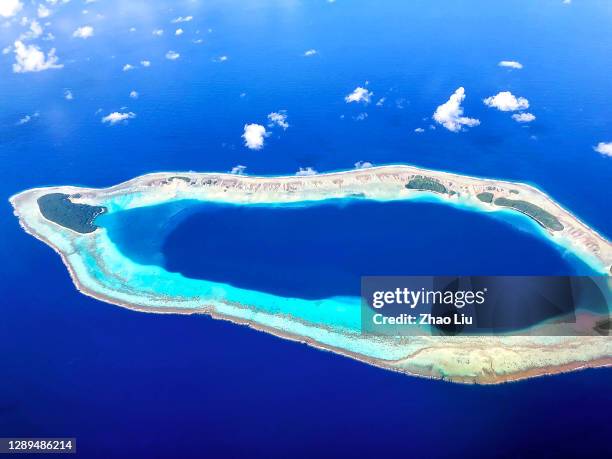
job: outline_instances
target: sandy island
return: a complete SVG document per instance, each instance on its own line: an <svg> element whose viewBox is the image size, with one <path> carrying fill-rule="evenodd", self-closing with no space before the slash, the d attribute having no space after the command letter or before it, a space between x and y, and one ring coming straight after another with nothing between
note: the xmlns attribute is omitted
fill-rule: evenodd
<svg viewBox="0 0 612 459"><path fill-rule="evenodd" d="M303 202L339 198L370 199L384 201L433 197L445 203L484 212L504 210L519 212L535 221L550 240L574 253L599 272L610 275L612 267L612 244L537 188L525 184L471 177L401 165L396 165L301 177L259 177L214 173L155 173L142 176L109 188L97 189L62 186L27 190L10 198L22 228L57 251L70 272L73 282L82 293L106 302L139 311L159 313L200 313L242 324L288 339L299 341L380 367L408 374L467 383L490 384L586 368L612 365L612 339L608 336L575 336L455 337L371 337L340 324L333 327L291 312L305 306L324 312L326 307L341 310L346 306L335 302L313 304L246 291L203 281L188 280L157 267L141 266L126 258L117 250L104 229L95 226L96 215L184 199L241 204Z"/></svg>

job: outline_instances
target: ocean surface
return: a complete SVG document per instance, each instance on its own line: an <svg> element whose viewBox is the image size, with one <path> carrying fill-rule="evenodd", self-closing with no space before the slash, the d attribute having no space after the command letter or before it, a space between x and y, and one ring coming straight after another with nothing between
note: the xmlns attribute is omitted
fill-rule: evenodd
<svg viewBox="0 0 612 459"><path fill-rule="evenodd" d="M0 314L0 436L75 436L84 457L349 457L376 456L445 457L610 456L612 369L591 370L491 387L466 386L406 377L211 318L142 314L99 302L77 293L57 254L18 227L7 197L26 188L49 185L109 186L147 172L167 170L228 171L241 164L253 175L291 174L309 166L320 172L351 168L360 160L380 164L400 163L535 184L608 238L612 237L612 159L593 150L599 142L611 142L612 5L608 0L575 1L565 6L561 0L491 2L487 0L341 1L251 0L153 2L108 0L86 5L76 1L55 7L52 15L39 21L56 39L34 41L47 52L53 46L63 68L33 73L13 73L14 52L0 54ZM411 259L406 261L404 274L452 270L470 274L551 274L581 272L584 266L531 232L501 220L430 203L410 203L412 211L397 225L388 225ZM169 233L165 246L139 250L141 256L163 254L174 269L223 278L264 289L305 287L273 282L283 256L305 260L306 275L329 279L332 264L315 273L316 257L336 253L313 243L308 234L322 234L325 208L307 214L293 209L294 225L277 218L269 229L252 216L248 233L239 227L245 213L222 213L223 225L208 225L205 213L195 213ZM481 120L481 125L456 134L431 121L432 112L460 86L465 87L464 115ZM536 121L520 125L506 113L484 106L482 99L505 89L529 99ZM352 241L350 229L361 222L372 230L382 229L355 213L350 220L335 220L334 243L346 248L360 242L371 248L375 241ZM247 123L263 124L270 133L261 151L245 148L241 136ZM184 259L178 237L197 242L210 259ZM25 30L16 19L0 29L1 46L10 45ZM360 85L373 93L371 104L347 104L343 98ZM267 125L267 114L286 109L288 128ZM135 113L127 122L110 125L101 118L114 111ZM74 28L92 23L96 34L87 40L72 38ZM239 262L244 272L213 263L220 254ZM345 255L357 275L364 265L357 250ZM350 279L344 283L316 282L321 290L352 288ZM521 61L521 71L496 66L503 58ZM255 237L272 250L266 260L252 243ZM403 270L403 259L389 259L395 271ZM20 16L37 17L29 3ZM170 49L181 55L176 61L164 58ZM190 15L194 20L175 24L173 19Z"/></svg>

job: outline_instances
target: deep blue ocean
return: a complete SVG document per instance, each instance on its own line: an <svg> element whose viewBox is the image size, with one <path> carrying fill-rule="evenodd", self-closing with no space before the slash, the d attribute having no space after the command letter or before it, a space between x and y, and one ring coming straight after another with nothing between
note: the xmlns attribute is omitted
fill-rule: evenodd
<svg viewBox="0 0 612 459"><path fill-rule="evenodd" d="M322 171L352 168L357 160L380 164L399 163L534 183L607 237L612 237L612 159L592 150L600 142L612 142L612 59L612 4L606 0L575 1L565 6L561 0L365 1L234 0L199 2L102 1L87 5L74 0L40 21L55 41L34 40L45 51L54 46L63 68L33 73L13 73L14 52L0 55L0 365L0 436L75 436L82 457L449 457L610 456L612 369L592 370L491 387L465 386L402 376L238 326L206 318L134 313L78 294L58 256L19 228L7 197L28 187L58 184L108 186L147 172L167 170L227 171L240 163L250 174L291 174L306 166ZM394 240L402 242L413 258L403 274L430 274L444 264L443 274L555 274L581 271L580 264L532 233L492 218L429 203L411 204L414 211L392 228ZM189 216L198 224L177 226L162 250L170 261L178 233L196 242L190 227L219 243L197 248L204 254L228 254L251 269L236 273L231 267L202 263L200 257L179 267L202 276L212 274L253 287L275 288L273 262L289 251L311 275L316 253L308 236L319 229L316 211L308 222L299 212L288 236L281 239L270 259L258 256L250 238L267 232L256 225L252 234L206 227L202 213ZM432 125L431 114L460 86L466 87L465 115L480 119L481 125L456 134ZM529 99L536 121L522 125L503 112L486 107L481 100L505 89ZM246 123L267 124L266 115L286 109L288 128L272 127L262 150L245 149L241 137ZM25 29L18 19L37 16L29 2L15 20L0 28L1 47L11 44ZM359 85L374 93L370 105L346 104L344 97ZM350 248L360 243L346 235L354 221L339 221L334 243ZM134 119L111 126L100 118L115 111L136 113ZM74 28L92 23L96 34L87 40L72 38ZM519 60L525 68L513 70L496 66L501 59ZM355 275L362 269L357 251L347 255ZM245 216L223 213L227 228ZM319 289L352 288L347 284L317 283ZM377 229L373 221L363 218L364 231ZM163 57L171 49L181 55L175 61ZM190 16L192 21L171 24L173 18ZM403 270L402 260L393 259L393 270ZM137 68L124 72L125 63Z"/></svg>

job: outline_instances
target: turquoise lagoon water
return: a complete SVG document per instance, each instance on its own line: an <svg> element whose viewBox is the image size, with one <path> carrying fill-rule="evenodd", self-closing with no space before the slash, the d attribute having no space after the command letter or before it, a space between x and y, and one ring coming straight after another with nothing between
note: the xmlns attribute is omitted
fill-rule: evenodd
<svg viewBox="0 0 612 459"><path fill-rule="evenodd" d="M236 205L181 201L106 214L96 219L96 224L106 229L109 237L126 257L140 264L156 265L190 278L208 280L285 296L309 299L359 295L360 276L371 275L541 275L594 274L593 270L576 256L546 239L539 230L539 226L524 216L504 212L502 217L494 213L481 214L434 203L401 201L377 202L358 200L334 200L324 202L283 205Z"/></svg>
<svg viewBox="0 0 612 459"><path fill-rule="evenodd" d="M139 269L151 272L155 280L133 276L129 282L135 288L178 297L219 296L267 311L285 314L333 327L346 327L358 331L360 327L359 299L361 275L483 275L488 272L503 275L538 275L591 274L592 270L576 256L552 244L534 222L524 216L507 212L485 214L433 202L392 201L384 202L355 199L345 199L292 204L258 205L234 205L184 200L104 214L94 222L102 226L118 251Z"/></svg>

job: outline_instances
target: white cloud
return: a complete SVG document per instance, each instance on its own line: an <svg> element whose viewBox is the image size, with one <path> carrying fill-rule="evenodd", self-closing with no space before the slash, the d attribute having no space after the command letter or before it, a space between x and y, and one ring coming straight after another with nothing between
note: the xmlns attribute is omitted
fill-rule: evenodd
<svg viewBox="0 0 612 459"><path fill-rule="evenodd" d="M300 167L298 171L297 171L295 175L298 176L312 176L317 174L318 173L314 168L310 167L302 168Z"/></svg>
<svg viewBox="0 0 612 459"><path fill-rule="evenodd" d="M38 117L40 113L36 112L31 115L26 115L19 120L16 124L19 125L27 124L28 123L33 119Z"/></svg>
<svg viewBox="0 0 612 459"><path fill-rule="evenodd" d="M511 118L520 123L528 123L534 121L537 117L531 113L523 112L525 113L513 114Z"/></svg>
<svg viewBox="0 0 612 459"><path fill-rule="evenodd" d="M512 111L523 110L529 108L529 102L526 98L522 97L518 97L518 98L508 91L504 91L497 94L497 95L486 98L482 101L489 107L496 108L501 111Z"/></svg>
<svg viewBox="0 0 612 459"><path fill-rule="evenodd" d="M28 31L20 35L19 40L24 40L35 39L39 37L43 34L43 28L36 20L32 20ZM27 24L27 18L25 18L26 22Z"/></svg>
<svg viewBox="0 0 612 459"><path fill-rule="evenodd" d="M268 127L272 127L276 125L282 127L285 131L289 126L286 120L288 115L283 111L278 112L274 112L270 113L267 117L269 121Z"/></svg>
<svg viewBox="0 0 612 459"><path fill-rule="evenodd" d="M39 4L38 6L37 13L38 17L41 18L46 18L50 16L51 12L51 10L44 5L43 4Z"/></svg>
<svg viewBox="0 0 612 459"><path fill-rule="evenodd" d="M416 133L421 133L425 132L425 129L418 127L420 128L417 128L413 131Z"/></svg>
<svg viewBox="0 0 612 459"><path fill-rule="evenodd" d="M153 30L152 34L158 36L164 35L162 34L164 33L163 29L157 29Z"/></svg>
<svg viewBox="0 0 612 459"><path fill-rule="evenodd" d="M376 102L376 106L380 107L383 106L386 101L386 97L383 97L381 98Z"/></svg>
<svg viewBox="0 0 612 459"><path fill-rule="evenodd" d="M0 0L0 16L7 18L11 17L15 15L20 11L21 11L23 7L23 3L19 0Z"/></svg>
<svg viewBox="0 0 612 459"><path fill-rule="evenodd" d="M129 93L129 97L133 99L137 99L139 97L139 93L137 91L133 90Z"/></svg>
<svg viewBox="0 0 612 459"><path fill-rule="evenodd" d="M72 35L73 37L86 39L93 36L94 34L94 30L92 26L87 25L78 28L74 31Z"/></svg>
<svg viewBox="0 0 612 459"><path fill-rule="evenodd" d="M166 53L165 57L170 60L175 60L179 58L180 56L180 54L174 51L171 50Z"/></svg>
<svg viewBox="0 0 612 459"><path fill-rule="evenodd" d="M144 67L150 67L151 63L151 62L147 60L144 60L140 61L140 64Z"/></svg>
<svg viewBox="0 0 612 459"><path fill-rule="evenodd" d="M124 112L126 113L118 112L113 112L101 118L102 123L109 123L110 125L114 125L121 122L134 118L136 114L132 112Z"/></svg>
<svg viewBox="0 0 612 459"><path fill-rule="evenodd" d="M594 147L594 150L599 153L603 155L612 157L612 142L599 142L597 146Z"/></svg>
<svg viewBox="0 0 612 459"><path fill-rule="evenodd" d="M182 17L184 16L180 16L170 21L173 23L179 23L188 22L192 20L193 18L193 16L188 16Z"/></svg>
<svg viewBox="0 0 612 459"><path fill-rule="evenodd" d="M373 96L373 92L369 91L365 88L361 87L357 87L352 93L348 94L345 98L345 103L362 103L366 104L370 103L371 97Z"/></svg>
<svg viewBox="0 0 612 459"><path fill-rule="evenodd" d="M67 100L73 100L74 98L72 91L68 89L64 90L64 98Z"/></svg>
<svg viewBox="0 0 612 459"><path fill-rule="evenodd" d="M567 5L571 4L571 0L563 0L563 1L562 3Z"/></svg>
<svg viewBox="0 0 612 459"><path fill-rule="evenodd" d="M507 60L503 60L498 63L498 66L503 67L515 69L521 69L524 67L523 66L520 62L516 61Z"/></svg>
<svg viewBox="0 0 612 459"><path fill-rule="evenodd" d="M437 108L433 115L434 120L452 132L458 132L462 130L463 126L471 127L480 125L479 119L470 118L463 116L463 109L461 105L465 98L465 91L463 87L460 87L452 94L447 102L437 107Z"/></svg>
<svg viewBox="0 0 612 459"><path fill-rule="evenodd" d="M242 136L245 142L245 146L251 149L258 150L264 147L264 139L268 134L264 126L257 124L245 124L244 127L244 132Z"/></svg>
<svg viewBox="0 0 612 459"><path fill-rule="evenodd" d="M177 30L176 28L175 34L176 36L180 36L181 35L184 33L184 30L180 28L178 28Z"/></svg>
<svg viewBox="0 0 612 459"><path fill-rule="evenodd" d="M224 55L223 55L214 59L215 62L224 62L228 60L228 56Z"/></svg>
<svg viewBox="0 0 612 459"><path fill-rule="evenodd" d="M236 165L238 166L234 166L230 171L231 174L238 175L243 175L246 169L246 166L242 165Z"/></svg>
<svg viewBox="0 0 612 459"><path fill-rule="evenodd" d="M364 169L373 167L373 165L371 162L365 161L359 161L354 164L356 170L357 169Z"/></svg>
<svg viewBox="0 0 612 459"><path fill-rule="evenodd" d="M49 51L46 56L44 52L39 49L36 45L26 45L18 40L14 42L15 62L13 65L13 72L16 73L37 72L52 69L62 68L64 64L57 64L58 58L55 54L55 50L54 48Z"/></svg>
<svg viewBox="0 0 612 459"><path fill-rule="evenodd" d="M32 33L33 37L33 38L37 38L43 34L43 29L41 25L35 20L32 20L30 24L30 32Z"/></svg>
<svg viewBox="0 0 612 459"><path fill-rule="evenodd" d="M125 72L135 69L135 67L133 65L129 64L125 64L122 69Z"/></svg>
<svg viewBox="0 0 612 459"><path fill-rule="evenodd" d="M304 56L309 57L313 56L317 54L317 50L313 49L308 49L310 50L305 51Z"/></svg>

